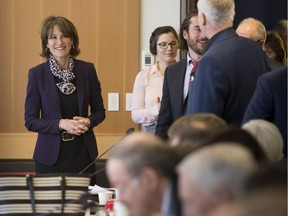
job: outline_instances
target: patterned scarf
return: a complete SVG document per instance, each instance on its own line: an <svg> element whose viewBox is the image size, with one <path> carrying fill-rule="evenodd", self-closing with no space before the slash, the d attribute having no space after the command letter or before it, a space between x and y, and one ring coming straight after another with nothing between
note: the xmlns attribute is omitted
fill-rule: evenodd
<svg viewBox="0 0 288 216"><path fill-rule="evenodd" d="M53 75L58 78L64 81L57 83L56 82L57 87L66 95L70 95L71 94L76 90L76 87L73 83L69 82L75 78L74 72L73 74L74 62L72 55L69 60L68 69L66 70L61 70L57 63L57 62L54 56L50 54L49 58L50 70L51 70Z"/></svg>

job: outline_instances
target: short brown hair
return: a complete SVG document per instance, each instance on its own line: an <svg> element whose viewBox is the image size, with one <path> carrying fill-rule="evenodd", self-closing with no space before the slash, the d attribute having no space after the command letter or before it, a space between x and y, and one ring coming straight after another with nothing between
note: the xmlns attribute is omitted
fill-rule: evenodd
<svg viewBox="0 0 288 216"><path fill-rule="evenodd" d="M181 117L175 121L173 123L168 130L168 134L169 138L171 138L178 135L179 136L186 134L184 133L193 134L192 131L194 131L197 133L201 131L213 131L218 128L224 127L228 126L225 120L218 116L212 113L198 113L196 114L186 115Z"/></svg>
<svg viewBox="0 0 288 216"><path fill-rule="evenodd" d="M264 44L264 46L272 49L276 54L276 61L278 61L284 64L286 64L286 52L285 50L283 41L279 34L275 31L271 30L267 32L267 36L266 40Z"/></svg>
<svg viewBox="0 0 288 216"><path fill-rule="evenodd" d="M190 19L195 16L198 16L198 10L196 9L192 9L187 15L183 21L180 28L179 39L180 37L180 44L179 48L184 51L188 51L188 47L186 39L183 37L183 33L184 31L189 32L189 28L190 24L191 24Z"/></svg>

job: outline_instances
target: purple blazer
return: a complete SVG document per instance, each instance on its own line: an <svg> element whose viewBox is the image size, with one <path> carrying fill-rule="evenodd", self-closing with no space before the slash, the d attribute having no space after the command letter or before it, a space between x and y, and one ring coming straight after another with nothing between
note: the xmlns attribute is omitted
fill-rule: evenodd
<svg viewBox="0 0 288 216"><path fill-rule="evenodd" d="M38 136L33 157L35 160L47 165L52 165L56 163L59 153L61 138L61 132L59 129L59 122L61 118L60 102L54 76L51 72L49 66L49 62L47 61L29 70L27 91L25 105L25 126L30 131L37 132ZM101 93L101 86L97 76L95 68L93 64L79 60L74 60L74 72L77 85L77 96L80 116L85 117L89 117L91 124L90 130L83 134L83 140L88 150L92 160L96 158L98 154L96 139L92 129L105 119L105 110ZM88 116L88 110L92 113Z"/></svg>

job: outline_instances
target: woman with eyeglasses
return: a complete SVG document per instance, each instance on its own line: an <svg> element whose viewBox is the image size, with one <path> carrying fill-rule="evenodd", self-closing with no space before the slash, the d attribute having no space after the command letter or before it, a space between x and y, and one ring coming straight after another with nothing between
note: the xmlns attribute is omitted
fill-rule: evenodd
<svg viewBox="0 0 288 216"><path fill-rule="evenodd" d="M41 56L47 59L47 61L34 67L29 70L27 92L25 106L25 126L30 131L37 132L38 136L33 157L35 161L36 169L36 174L59 173L79 173L96 158L98 154L95 136L92 129L105 119L105 111L101 91L101 87L93 64L75 58L79 53L79 40L76 28L71 21L63 17L55 16L49 16L44 21L41 30L41 37L42 51ZM95 172L95 167L91 166L87 172L91 173Z"/></svg>
<svg viewBox="0 0 288 216"><path fill-rule="evenodd" d="M150 52L154 57L156 63L150 67L139 72L136 76L133 89L132 106L132 111L131 113L133 121L141 125L141 131L149 133L155 133L162 95L162 89L164 78L164 74L166 67L175 63L178 49L178 36L174 28L170 26L162 26L155 29L152 33L150 39Z"/></svg>

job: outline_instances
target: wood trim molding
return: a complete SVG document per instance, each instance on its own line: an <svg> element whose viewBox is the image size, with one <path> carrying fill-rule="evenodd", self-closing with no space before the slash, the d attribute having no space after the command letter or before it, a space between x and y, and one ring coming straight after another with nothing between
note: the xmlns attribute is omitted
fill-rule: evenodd
<svg viewBox="0 0 288 216"><path fill-rule="evenodd" d="M33 156L34 149L37 137L37 133L0 133L0 159L31 159ZM120 139L123 135L119 134L111 134L113 133L108 134L108 133L104 134L100 133L102 134L95 134L97 139L99 155L109 148ZM107 159L109 155L107 154L108 155L103 155L103 159Z"/></svg>

